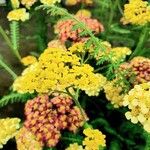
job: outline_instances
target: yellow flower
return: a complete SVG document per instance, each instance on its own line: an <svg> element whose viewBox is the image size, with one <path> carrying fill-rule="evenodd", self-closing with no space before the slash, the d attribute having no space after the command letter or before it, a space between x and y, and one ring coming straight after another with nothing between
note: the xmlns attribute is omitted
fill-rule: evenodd
<svg viewBox="0 0 150 150"><path fill-rule="evenodd" d="M111 60L112 62L121 61L119 60L123 61L126 57L126 56L131 54L132 51L127 47L116 47L112 48L110 43L106 41L105 41L101 43L105 46L106 50L104 52L100 51L99 52L96 57L97 61L98 60L102 57L106 55L107 57L107 55L111 55Z"/></svg>
<svg viewBox="0 0 150 150"><path fill-rule="evenodd" d="M39 93L45 93L49 94L52 92L59 91L63 91L68 87L72 86L76 88L78 88L84 91L90 96L98 95L99 91L101 90L104 85L106 81L106 78L100 74L97 74L93 73L94 69L89 65L81 65L80 60L80 58L70 52L60 48L48 48L43 52L39 58L39 61L31 65L23 71L22 76L18 77L15 81L13 85L13 89L21 93L29 92L32 93L35 91Z"/></svg>
<svg viewBox="0 0 150 150"><path fill-rule="evenodd" d="M78 53L76 52L83 53L85 52L84 47L85 44L82 42L78 42L74 44L68 49L71 53Z"/></svg>
<svg viewBox="0 0 150 150"><path fill-rule="evenodd" d="M72 143L74 144L70 144L68 148L65 149L67 150L84 150L82 146L77 144L78 143Z"/></svg>
<svg viewBox="0 0 150 150"><path fill-rule="evenodd" d="M65 1L66 5L71 6L76 5L78 3L77 0L67 0Z"/></svg>
<svg viewBox="0 0 150 150"><path fill-rule="evenodd" d="M20 119L16 118L11 118L13 119L7 118L5 119L0 119L0 123L1 127L0 132L0 148L3 148L3 145L7 143L7 141L15 136L18 128L19 128Z"/></svg>
<svg viewBox="0 0 150 150"><path fill-rule="evenodd" d="M139 0L129 0L129 3L127 4L125 4L124 9L124 15L122 19L121 20L124 24L128 24L129 23L139 25L143 25L149 22L150 22L150 6L149 6L147 1Z"/></svg>
<svg viewBox="0 0 150 150"><path fill-rule="evenodd" d="M20 21L18 20L24 21L29 19L29 13L27 13L25 8L19 8L21 9L16 9L9 12L7 16L8 20L11 21Z"/></svg>
<svg viewBox="0 0 150 150"><path fill-rule="evenodd" d="M38 0L21 0L21 4L27 6L25 7L29 8Z"/></svg>
<svg viewBox="0 0 150 150"><path fill-rule="evenodd" d="M19 8L20 3L19 0L11 0L11 2L13 9L15 9Z"/></svg>
<svg viewBox="0 0 150 150"><path fill-rule="evenodd" d="M85 145L85 150L99 150L99 147L105 147L106 145L105 136L106 138L106 136L102 134L102 132L96 129L86 128L88 129L84 129L83 133L87 136L86 137L83 142L83 145Z"/></svg>
<svg viewBox="0 0 150 150"><path fill-rule="evenodd" d="M82 16L90 18L91 16L91 12L89 10L85 9L83 9L79 10L76 14L76 16Z"/></svg>
<svg viewBox="0 0 150 150"><path fill-rule="evenodd" d="M34 56L27 56L23 58L22 57L21 61L25 67L26 66L27 66L32 64L38 61L37 60Z"/></svg>
<svg viewBox="0 0 150 150"><path fill-rule="evenodd" d="M40 0L42 4L43 3L45 5L51 5L57 3L55 2L60 2L62 0Z"/></svg>
<svg viewBox="0 0 150 150"><path fill-rule="evenodd" d="M36 141L36 137L29 131L24 127L23 127L17 132L16 137L17 149L20 150L42 150L42 147L38 141Z"/></svg>
<svg viewBox="0 0 150 150"><path fill-rule="evenodd" d="M117 108L123 105L122 103L123 103L124 94L121 93L123 89L121 89L123 88L116 85L115 84L116 80L112 80L114 81L108 81L106 85L104 87L104 91L106 95L107 100L108 100L113 104L115 108Z"/></svg>
<svg viewBox="0 0 150 150"><path fill-rule="evenodd" d="M123 100L123 104L124 106L128 106L129 110L125 115L128 120L131 120L132 123L136 123L140 122L143 126L146 131L150 132L150 82L149 82L138 85L135 85L133 89L129 91L130 92L126 95L125 96Z"/></svg>

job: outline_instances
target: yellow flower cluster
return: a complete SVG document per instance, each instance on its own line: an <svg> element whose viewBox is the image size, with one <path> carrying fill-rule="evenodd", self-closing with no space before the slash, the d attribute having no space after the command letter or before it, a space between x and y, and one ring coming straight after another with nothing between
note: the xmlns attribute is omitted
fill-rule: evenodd
<svg viewBox="0 0 150 150"><path fill-rule="evenodd" d="M105 84L106 82L106 78L100 74L95 74L93 73L94 69L89 65L87 64L85 64L81 66L73 66L72 73L76 75L75 76L74 85L80 89L84 91L85 91L86 94L90 96L98 96L99 92Z"/></svg>
<svg viewBox="0 0 150 150"><path fill-rule="evenodd" d="M146 131L149 132L150 132L150 82L149 82L138 85L135 85L133 89L129 91L128 96L127 94L124 98L123 105L128 107L130 111L126 112L125 116L126 116L127 119L131 120L132 123L136 123L140 122L143 126Z"/></svg>
<svg viewBox="0 0 150 150"><path fill-rule="evenodd" d="M125 4L124 9L124 15L122 19L121 20L124 24L128 24L129 23L139 25L143 25L149 22L150 22L150 6L148 6L148 2L147 1L139 0L129 0L129 3L127 4Z"/></svg>
<svg viewBox="0 0 150 150"><path fill-rule="evenodd" d="M60 2L62 0L40 0L42 4L43 3L45 5L51 5L57 3L55 2Z"/></svg>
<svg viewBox="0 0 150 150"><path fill-rule="evenodd" d="M21 61L25 67L26 66L27 66L32 64L36 62L37 62L37 61L36 57L32 56L25 56L27 57L23 57L21 60Z"/></svg>
<svg viewBox="0 0 150 150"><path fill-rule="evenodd" d="M34 135L24 127L22 127L17 133L15 137L16 137L17 149L20 150L42 150L42 147L38 141L36 141L36 139Z"/></svg>
<svg viewBox="0 0 150 150"><path fill-rule="evenodd" d="M21 4L27 6L25 7L29 8L38 0L21 0Z"/></svg>
<svg viewBox="0 0 150 150"><path fill-rule="evenodd" d="M116 80L112 80L114 81L108 81L107 83L104 87L104 91L106 95L107 100L108 100L112 103L115 108L117 108L123 106L123 102L124 94L122 92L122 87L120 86L115 85Z"/></svg>
<svg viewBox="0 0 150 150"><path fill-rule="evenodd" d="M19 20L24 21L25 21L29 19L29 13L27 13L25 8L18 8L20 9L15 9L9 12L7 16L7 17L9 21L21 21Z"/></svg>
<svg viewBox="0 0 150 150"><path fill-rule="evenodd" d="M66 5L71 6L73 6L79 3L83 3L89 5L93 4L93 0L67 0L65 1Z"/></svg>
<svg viewBox="0 0 150 150"><path fill-rule="evenodd" d="M105 46L106 50L103 52L100 51L96 57L96 59L99 59L105 55L109 55L110 53L111 57L111 61L114 62L119 61L117 60L121 61L119 60L124 60L126 56L131 54L132 51L128 48L126 47L116 47L112 48L110 43L109 43L105 41L101 43Z"/></svg>
<svg viewBox="0 0 150 150"><path fill-rule="evenodd" d="M70 144L68 148L64 149L67 150L84 150L82 146L77 144L78 143L72 143L74 144Z"/></svg>
<svg viewBox="0 0 150 150"><path fill-rule="evenodd" d="M90 18L92 15L90 11L86 9L83 9L79 10L76 14L76 16L79 16L86 17Z"/></svg>
<svg viewBox="0 0 150 150"><path fill-rule="evenodd" d="M81 42L76 42L78 43L74 43L68 50L72 53L84 53L86 50L84 48L85 43Z"/></svg>
<svg viewBox="0 0 150 150"><path fill-rule="evenodd" d="M13 8L14 9L15 9L19 8L20 4L19 0L11 0L11 4Z"/></svg>
<svg viewBox="0 0 150 150"><path fill-rule="evenodd" d="M129 48L125 47L118 47L112 48L110 43L106 41L104 41L100 44L104 44L102 45L107 49L104 52L100 51L99 52L95 57L97 61L98 60L104 56L104 55L108 55L108 54L112 55L111 57L111 61L114 62L120 60L124 60L126 56L131 54L132 51ZM89 52L89 54L94 55L93 52L94 54L94 48L93 50L92 46L88 48L85 48L85 43L83 42L76 42L78 43L74 43L68 50L72 52L73 53L82 53Z"/></svg>
<svg viewBox="0 0 150 150"><path fill-rule="evenodd" d="M83 133L87 136L87 138L86 136L83 142L84 147L85 145L85 150L99 150L100 147L105 147L106 145L105 136L106 138L106 136L102 134L102 132L97 129L86 128L88 129L84 129Z"/></svg>
<svg viewBox="0 0 150 150"><path fill-rule="evenodd" d="M39 58L39 61L31 65L23 71L22 76L18 77L15 81L13 85L13 89L21 93L31 92L29 93L31 93L35 91L39 93L50 93L56 91L63 91L68 87L73 86L82 90L83 90L90 96L98 95L98 93L102 88L106 82L106 78L99 74L94 74L93 72L93 68L89 65L81 65L80 62L80 58L70 52L63 49L57 48L49 48L44 51Z"/></svg>
<svg viewBox="0 0 150 150"><path fill-rule="evenodd" d="M19 128L20 119L16 118L11 118L13 119L7 118L5 119L0 119L0 123L1 127L0 132L0 149L4 147L2 146L7 143L8 140L14 137L16 133L18 128Z"/></svg>

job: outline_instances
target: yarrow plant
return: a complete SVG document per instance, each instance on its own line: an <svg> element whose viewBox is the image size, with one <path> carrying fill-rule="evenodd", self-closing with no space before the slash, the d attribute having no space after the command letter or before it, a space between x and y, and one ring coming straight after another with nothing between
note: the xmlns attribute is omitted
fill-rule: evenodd
<svg viewBox="0 0 150 150"><path fill-rule="evenodd" d="M0 24L0 34L3 38L15 57L19 67L18 69L13 68L7 62L1 54L0 57L0 69L5 69L12 77L12 82L7 92L6 90L7 95L2 94L0 102L0 108L3 107L0 121L1 125L0 136L0 149L10 149L10 145L19 150L120 150L124 149L129 150L150 150L150 62L149 55L150 47L149 43L150 37L150 28L149 24L150 20L150 5L149 1L143 0L129 0L125 1L117 0L51 0L10 0L3 2L2 7L5 16L10 26L10 32L4 25L4 29ZM10 115L10 111L16 112Z"/></svg>

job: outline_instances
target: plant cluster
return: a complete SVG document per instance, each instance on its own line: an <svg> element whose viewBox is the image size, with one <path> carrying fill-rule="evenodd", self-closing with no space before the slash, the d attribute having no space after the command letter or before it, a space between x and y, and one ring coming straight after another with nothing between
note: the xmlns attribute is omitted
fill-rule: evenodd
<svg viewBox="0 0 150 150"><path fill-rule="evenodd" d="M24 67L21 74L17 75L13 69L8 65L2 56L0 56L0 67L6 70L13 78L13 83L9 90L9 94L2 97L0 101L0 108L17 102L21 102L25 104L23 112L25 118L1 118L2 129L0 131L0 148L3 148L9 139L15 138L18 150L108 150L120 150L124 149L131 150L150 150L150 61L149 57L150 51L149 45L150 35L150 5L148 1L140 0L131 0L127 1L115 0L61 0L10 0L3 3L3 7L8 11L7 18L10 25L10 36L0 25L0 33L18 61ZM31 26L30 21L35 15L37 18L36 32L33 36L29 36L29 39L35 39L37 46L37 50L26 56L22 57L20 53L21 49L20 41L23 36L20 32L22 25L27 23ZM51 41L47 34L47 30L50 30L51 36ZM49 24L51 24L51 28L47 29ZM137 135L140 143L138 142Z"/></svg>

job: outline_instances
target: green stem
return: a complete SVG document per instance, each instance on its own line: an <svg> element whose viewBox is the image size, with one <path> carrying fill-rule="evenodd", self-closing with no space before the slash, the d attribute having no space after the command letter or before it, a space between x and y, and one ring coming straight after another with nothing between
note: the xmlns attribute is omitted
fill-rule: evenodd
<svg viewBox="0 0 150 150"><path fill-rule="evenodd" d="M21 59L21 57L18 51L19 49L19 33L20 35L19 30L19 22L15 21L12 21L10 24L11 38L12 48L13 46L13 51L16 56L20 61Z"/></svg>
<svg viewBox="0 0 150 150"><path fill-rule="evenodd" d="M20 60L20 55L17 53L15 51L13 47L13 45L10 39L7 35L3 28L2 27L1 25L0 28L0 33L6 42L6 43L11 50L18 59Z"/></svg>
<svg viewBox="0 0 150 150"><path fill-rule="evenodd" d="M14 79L18 78L16 77L18 76L14 73L16 72L12 72L14 71L5 63L4 62L1 58L0 61L0 66L4 68L13 78Z"/></svg>
<svg viewBox="0 0 150 150"><path fill-rule="evenodd" d="M69 96L71 96L74 101L76 105L80 110L82 116L85 122L87 121L87 119L81 105L80 104L78 100L79 96L79 89L78 87L75 95L72 95L69 91L67 87L66 90Z"/></svg>
<svg viewBox="0 0 150 150"><path fill-rule="evenodd" d="M139 41L136 48L132 54L129 59L132 59L133 57L138 55L142 49L144 45L144 44L146 41L149 34L149 29L147 24L145 27L144 25L140 35L139 40Z"/></svg>

